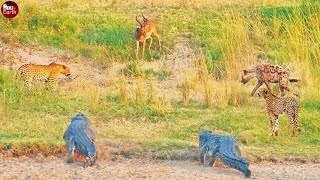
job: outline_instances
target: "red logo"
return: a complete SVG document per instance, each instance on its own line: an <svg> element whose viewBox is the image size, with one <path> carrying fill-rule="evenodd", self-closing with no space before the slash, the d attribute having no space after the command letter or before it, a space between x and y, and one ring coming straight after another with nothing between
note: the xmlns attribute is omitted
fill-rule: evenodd
<svg viewBox="0 0 320 180"><path fill-rule="evenodd" d="M11 1L8 1L4 3L1 7L1 11L4 17L9 18L13 18L18 15L19 10L18 6L15 2Z"/></svg>

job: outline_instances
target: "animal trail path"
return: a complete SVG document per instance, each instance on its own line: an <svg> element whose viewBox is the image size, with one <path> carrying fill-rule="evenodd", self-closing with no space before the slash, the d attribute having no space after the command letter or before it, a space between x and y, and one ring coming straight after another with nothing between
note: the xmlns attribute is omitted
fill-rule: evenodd
<svg viewBox="0 0 320 180"><path fill-rule="evenodd" d="M97 65L93 65L89 62L82 61L76 57L72 57L64 54L64 53L57 50L46 50L35 47L12 48L5 44L0 42L0 64L3 64L7 68L12 67L13 69L17 69L22 65L26 63L43 64L48 64L52 62L62 63L70 67L73 78L76 77L76 81L81 82L87 82L95 85L99 85L103 84L112 77L117 77L121 76L121 69L126 68L126 63L112 62L108 68ZM150 62L145 61L140 65L142 69L152 69L156 72L160 72L164 65L170 71L170 75L165 81L157 82L159 89L166 89L175 88L181 81L186 70L192 71L191 67L193 67L197 57L194 51L190 46L188 39L179 39L171 52L161 60Z"/></svg>
<svg viewBox="0 0 320 180"><path fill-rule="evenodd" d="M197 162L185 161L158 161L145 159L120 159L115 161L98 159L97 164L86 169L82 168L82 163L67 164L64 159L51 157L47 158L19 158L2 160L0 164L0 179L180 179L244 179L243 174L233 169L222 167L206 167L200 166ZM292 180L297 179L319 179L320 175L320 164L302 164L290 162L291 163L286 163L276 164L267 162L256 164L251 164L250 169L252 173L251 179L288 179Z"/></svg>
<svg viewBox="0 0 320 180"><path fill-rule="evenodd" d="M127 63L112 62L108 67L101 67L101 65L93 65L91 61L86 62L77 57L65 55L64 53L57 50L47 50L35 47L25 47L13 49L7 45L0 42L0 53L4 54L2 59L0 55L0 64L3 64L7 68L11 67L15 70L25 63L44 64L48 64L54 61L68 66L71 70L71 78L74 80L64 83L64 88L70 88L78 87L84 84L94 86L102 86L106 89L114 89L115 83L117 80L121 79L121 70L126 68ZM155 72L161 74L165 68L171 75L163 80L154 79L155 90L160 94L166 96L166 99L181 100L181 92L179 88L184 78L188 73L197 71L195 64L197 57L197 55L191 46L191 42L187 39L178 39L171 52L162 58L163 59L150 62L144 61L138 65L144 70L151 69ZM60 74L59 78L59 82L65 82L67 78ZM131 86L136 79L128 77L130 82L129 86ZM113 86L110 86L110 82L112 82Z"/></svg>

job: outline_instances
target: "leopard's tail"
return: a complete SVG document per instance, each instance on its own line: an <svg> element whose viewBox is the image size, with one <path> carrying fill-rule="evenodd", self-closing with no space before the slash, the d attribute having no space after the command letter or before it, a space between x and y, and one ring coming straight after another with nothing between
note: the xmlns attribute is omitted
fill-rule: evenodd
<svg viewBox="0 0 320 180"><path fill-rule="evenodd" d="M20 76L25 73L25 70L28 66L28 64L23 64L25 65L20 66L16 71L14 75L14 77L17 81L17 79L22 77Z"/></svg>
<svg viewBox="0 0 320 180"><path fill-rule="evenodd" d="M302 130L299 125L298 120L298 112L296 111L293 116L294 116L294 120L293 118L294 122L295 129L299 132L303 131Z"/></svg>
<svg viewBox="0 0 320 180"><path fill-rule="evenodd" d="M14 75L14 79L16 80L20 77L20 73L21 74L19 70L16 70Z"/></svg>

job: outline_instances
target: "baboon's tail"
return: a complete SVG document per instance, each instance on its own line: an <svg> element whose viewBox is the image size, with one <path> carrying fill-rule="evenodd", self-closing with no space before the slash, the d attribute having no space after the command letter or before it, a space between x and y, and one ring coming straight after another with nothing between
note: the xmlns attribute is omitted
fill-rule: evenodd
<svg viewBox="0 0 320 180"><path fill-rule="evenodd" d="M293 78L289 78L289 81L292 82L299 82L300 80L301 79Z"/></svg>
<svg viewBox="0 0 320 180"><path fill-rule="evenodd" d="M251 176L251 172L248 168L249 164L246 160L242 158L237 155L238 153L235 152L235 146L237 146L235 141L233 140L227 139L229 140L224 141L224 138L223 141L225 142L221 142L220 153L221 160L227 165L232 168L236 169L244 173L245 177L249 177Z"/></svg>

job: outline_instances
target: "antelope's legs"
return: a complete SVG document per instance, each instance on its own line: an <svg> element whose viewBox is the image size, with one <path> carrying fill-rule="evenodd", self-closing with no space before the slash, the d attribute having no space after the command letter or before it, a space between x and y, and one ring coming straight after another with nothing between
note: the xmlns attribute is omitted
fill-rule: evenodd
<svg viewBox="0 0 320 180"><path fill-rule="evenodd" d="M153 38L151 36L150 39L149 50L150 50L153 40Z"/></svg>
<svg viewBox="0 0 320 180"><path fill-rule="evenodd" d="M144 39L143 42L142 56L143 59L144 57L145 47L146 43L146 39Z"/></svg>
<svg viewBox="0 0 320 180"><path fill-rule="evenodd" d="M160 37L158 33L156 32L154 32L154 35L157 37L158 41L158 43L161 50L162 47L160 41Z"/></svg>
<svg viewBox="0 0 320 180"><path fill-rule="evenodd" d="M136 41L136 57L138 60L138 56L139 46L139 41Z"/></svg>

